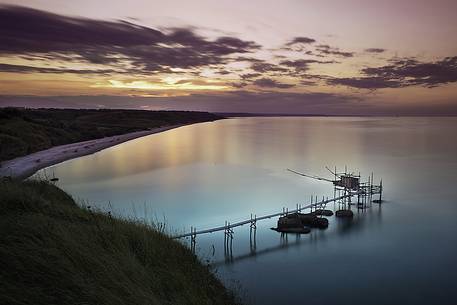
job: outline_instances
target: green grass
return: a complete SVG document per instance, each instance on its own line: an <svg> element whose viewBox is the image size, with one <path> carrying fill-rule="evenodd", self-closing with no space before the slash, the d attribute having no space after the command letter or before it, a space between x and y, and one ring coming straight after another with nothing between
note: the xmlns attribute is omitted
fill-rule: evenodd
<svg viewBox="0 0 457 305"><path fill-rule="evenodd" d="M5 181L0 183L0 304L136 304L235 304L234 297L224 287L207 266L202 265L196 257L186 247L144 224L115 218L86 208L79 207L68 194L47 182L31 181L19 182Z"/></svg>
<svg viewBox="0 0 457 305"><path fill-rule="evenodd" d="M223 118L206 112L166 111L124 110L105 109L101 110L87 109L35 109L13 108L0 108L0 161L11 159L55 146L121 134L163 126L211 121Z"/></svg>

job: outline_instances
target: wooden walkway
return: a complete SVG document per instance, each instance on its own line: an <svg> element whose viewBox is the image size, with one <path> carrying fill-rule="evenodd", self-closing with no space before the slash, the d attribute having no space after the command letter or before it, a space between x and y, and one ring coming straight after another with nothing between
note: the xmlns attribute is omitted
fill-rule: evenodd
<svg viewBox="0 0 457 305"><path fill-rule="evenodd" d="M225 222L227 223L225 225L203 230L197 230L191 227L191 232L179 235L173 236L171 238L178 239L188 237L194 237L197 235L211 233L219 231L228 231L236 227L242 226L248 224L254 224L258 221L269 219L273 217L283 216L287 214L297 213L309 208L321 208L325 207L328 203L335 202L356 196L363 195L367 195L366 190L362 189L363 190L356 191L351 192L345 195L329 199L322 199L321 201L308 204L304 206L298 205L295 209L291 210L285 209L281 212L276 213L253 218L251 213L251 217L252 218L234 223ZM369 195L378 194L382 191L382 188L378 186L372 186L371 190Z"/></svg>

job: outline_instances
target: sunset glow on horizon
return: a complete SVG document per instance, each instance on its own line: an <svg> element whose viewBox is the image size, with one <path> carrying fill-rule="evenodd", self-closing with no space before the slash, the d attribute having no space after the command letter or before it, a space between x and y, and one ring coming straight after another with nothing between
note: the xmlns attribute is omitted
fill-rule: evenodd
<svg viewBox="0 0 457 305"><path fill-rule="evenodd" d="M357 1L288 1L284 2L266 1L235 2L231 1L199 1L198 6L187 2L135 1L127 7L120 1L80 1L76 3L57 1L0 1L0 106L92 108L139 108L218 111L226 112L352 114L457 114L457 3L453 1Z"/></svg>

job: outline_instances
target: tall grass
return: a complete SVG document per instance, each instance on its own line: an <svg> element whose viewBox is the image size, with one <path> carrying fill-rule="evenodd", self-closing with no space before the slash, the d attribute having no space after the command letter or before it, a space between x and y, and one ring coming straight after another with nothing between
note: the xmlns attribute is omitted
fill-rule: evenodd
<svg viewBox="0 0 457 305"><path fill-rule="evenodd" d="M158 231L143 223L119 219L85 208L79 207L68 194L54 186L42 181L11 182L11 181L0 182L0 304L199 304L235 304L233 295L227 291L217 278L187 248Z"/></svg>

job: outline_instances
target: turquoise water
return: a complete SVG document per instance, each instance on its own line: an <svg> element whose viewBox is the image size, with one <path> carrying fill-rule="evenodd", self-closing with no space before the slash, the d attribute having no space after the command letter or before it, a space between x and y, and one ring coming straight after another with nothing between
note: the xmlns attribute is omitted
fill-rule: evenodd
<svg viewBox="0 0 457 305"><path fill-rule="evenodd" d="M403 304L453 304L457 270L454 260L457 256L457 118L323 118L282 118L237 118L189 126L134 140L91 155L68 161L42 171L38 175L54 174L60 178L59 185L79 200L124 217L145 218L150 221L165 223L170 233L188 231L191 226L203 229L249 218L251 213L262 215L309 202L310 195L333 196L332 184L304 178L285 171L289 168L331 178L325 166L342 168L346 165L366 177L374 171L375 182L383 178L385 203L355 214L352 222L341 222L330 216L328 230L315 230L304 236L290 235L284 238L268 228L275 226L275 219L259 223L254 244L250 243L248 226L236 228L231 255L225 255L222 232L197 237L197 253L204 262L209 261L226 284L236 288L246 302L256 304Z"/></svg>

